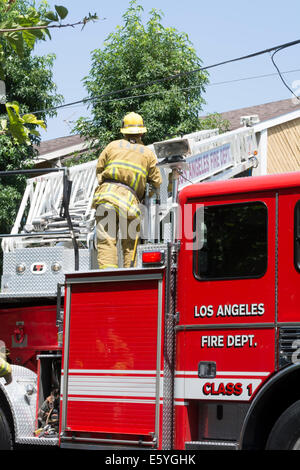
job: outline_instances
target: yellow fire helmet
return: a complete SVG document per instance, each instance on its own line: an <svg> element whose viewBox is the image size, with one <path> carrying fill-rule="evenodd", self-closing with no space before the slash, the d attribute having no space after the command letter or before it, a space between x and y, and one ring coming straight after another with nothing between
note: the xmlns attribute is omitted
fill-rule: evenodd
<svg viewBox="0 0 300 470"><path fill-rule="evenodd" d="M133 112L131 112L125 116L122 122L122 127L120 131L124 134L143 134L147 132L147 130L144 126L143 118L138 114Z"/></svg>

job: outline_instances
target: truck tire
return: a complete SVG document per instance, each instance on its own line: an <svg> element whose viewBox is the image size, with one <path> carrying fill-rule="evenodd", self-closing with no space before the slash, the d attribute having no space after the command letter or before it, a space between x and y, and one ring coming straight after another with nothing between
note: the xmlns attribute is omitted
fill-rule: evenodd
<svg viewBox="0 0 300 470"><path fill-rule="evenodd" d="M300 450L300 400L294 403L283 412L276 422L272 429L267 441L266 448L268 450Z"/></svg>
<svg viewBox="0 0 300 470"><path fill-rule="evenodd" d="M12 450L13 448L12 435L8 422L4 413L0 407L0 450Z"/></svg>

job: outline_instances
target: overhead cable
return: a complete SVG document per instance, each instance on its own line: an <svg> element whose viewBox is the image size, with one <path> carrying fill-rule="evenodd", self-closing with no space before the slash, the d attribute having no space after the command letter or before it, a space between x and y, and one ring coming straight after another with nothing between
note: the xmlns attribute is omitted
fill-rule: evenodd
<svg viewBox="0 0 300 470"><path fill-rule="evenodd" d="M126 96L126 97L106 99L104 100L99 100L100 103L106 103L120 101L131 100L135 99L161 95L169 93L165 90L159 90L161 91L134 95ZM236 79L219 82L211 83L207 84L208 87L229 84L244 81L263 78L278 76L278 73L268 74L258 75ZM201 87L203 85L192 85L194 86L179 88L178 91L186 91L197 88ZM300 72L300 68L292 70L281 72L281 75L291 73ZM81 102L78 104L72 106L79 106L85 104ZM75 121L66 121L72 123Z"/></svg>
<svg viewBox="0 0 300 470"><path fill-rule="evenodd" d="M271 56L271 60L273 64L276 69L281 80L285 86L300 103L300 98L297 96L284 79L282 75L282 73L277 65L274 60L274 58L275 54L282 50L286 48L286 46L282 46L275 50Z"/></svg>
<svg viewBox="0 0 300 470"><path fill-rule="evenodd" d="M275 63L273 58L274 54L281 50L286 48L291 47L300 43L300 39L290 42L286 43L249 54L210 65L198 68L191 71L181 72L176 74L146 82L138 84L134 84L129 87L105 93L103 95L89 98L85 98L80 100L50 108L41 110L37 110L32 113L35 114L39 114L48 112L79 104L84 103L90 102L96 100L101 100L104 98L118 94L123 93L136 89L149 86L156 84L161 83L197 73L198 72L207 70L228 64L256 57L265 54L273 52L272 61L281 78L286 86L287 86L281 75L281 73ZM288 87L290 91L294 94L290 88Z"/></svg>

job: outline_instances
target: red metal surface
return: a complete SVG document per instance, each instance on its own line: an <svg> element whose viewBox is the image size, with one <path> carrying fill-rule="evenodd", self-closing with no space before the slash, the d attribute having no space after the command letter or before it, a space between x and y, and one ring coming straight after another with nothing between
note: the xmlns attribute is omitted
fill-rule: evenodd
<svg viewBox="0 0 300 470"><path fill-rule="evenodd" d="M149 440L155 430L155 396L158 300L158 280L144 280L116 282L96 283L92 283L72 285L71 304L69 362L68 371L64 371L64 378L68 372L67 429L79 433L95 432L99 434L143 436Z"/></svg>
<svg viewBox="0 0 300 470"><path fill-rule="evenodd" d="M58 350L57 342L56 309L56 305L39 305L25 306L21 304L9 307L4 304L0 306L0 316L1 332L0 339L5 342L6 346L10 352L10 359L12 363L24 366L36 372L37 368L36 356L40 351Z"/></svg>
<svg viewBox="0 0 300 470"><path fill-rule="evenodd" d="M177 338L178 350L178 358L175 379L176 388L175 399L193 399L216 400L249 401L263 382L274 370L274 332L272 328L267 329L254 327L245 329L231 329L227 330L211 329L203 331L180 331ZM200 361L211 361L216 362L216 378L198 378L198 366ZM219 346L212 346L208 341L215 341Z"/></svg>
<svg viewBox="0 0 300 470"><path fill-rule="evenodd" d="M181 190L179 196L180 204L184 204L189 200L201 198L206 198L220 196L226 196L244 193L251 193L265 191L271 191L290 188L300 188L300 172L293 172L281 174L241 178L237 178L221 181L202 183L191 185Z"/></svg>
<svg viewBox="0 0 300 470"><path fill-rule="evenodd" d="M300 318L300 274L296 269L294 263L294 217L295 205L300 199L300 191L290 190L285 190L280 192L279 201L279 229L278 268L278 322L299 322Z"/></svg>
<svg viewBox="0 0 300 470"><path fill-rule="evenodd" d="M178 400L175 401L174 424L175 431L174 436L174 449L179 450L185 450L185 442L198 441L198 431L199 427L198 418L198 402L194 401L183 401L179 404Z"/></svg>
<svg viewBox="0 0 300 470"><path fill-rule="evenodd" d="M175 440L177 448L182 449L185 441L197 438L197 432L193 435L195 427L192 407L195 402L211 400L212 401L250 402L263 384L275 370L276 358L275 326L276 234L276 186L283 186L287 184L299 185L299 179L293 175L288 177L248 178L192 186L182 191L180 197L182 213L182 237L178 265L178 303L177 308L180 314L177 337L175 388L176 418ZM192 224L192 217L199 204L211 205L241 203L250 201L262 201L268 208L268 265L266 273L260 278L215 280L197 280L193 274L193 250L187 248L190 241L186 235L186 227ZM216 362L216 376L211 378L198 377L198 368L200 361ZM225 305L236 305L238 313L234 315L223 315ZM185 204L189 205L192 211L184 209ZM291 233L288 242L293 246ZM286 283L290 278L286 270ZM288 241L282 236L282 243ZM284 256L282 252L282 264Z"/></svg>
<svg viewBox="0 0 300 470"><path fill-rule="evenodd" d="M215 197L206 200L200 199L192 204L193 212L203 203L207 206L221 204L230 204L242 202L261 201L267 205L268 209L268 269L264 276L257 278L227 280L198 281L193 274L193 250L185 248L191 243L183 232L182 247L179 253L178 272L178 308L180 312L180 324L186 324L203 325L207 324L254 323L274 322L275 304L275 201L274 193L257 193L249 197L245 195L219 198ZM263 304L264 313L260 315L234 315L228 316L217 315L219 306L230 305L246 305L248 310L251 311L251 306ZM187 222L183 221L183 225L192 224L192 218ZM202 306L201 312L207 311L207 314L199 315L199 310ZM198 316L195 315L195 307L197 307Z"/></svg>

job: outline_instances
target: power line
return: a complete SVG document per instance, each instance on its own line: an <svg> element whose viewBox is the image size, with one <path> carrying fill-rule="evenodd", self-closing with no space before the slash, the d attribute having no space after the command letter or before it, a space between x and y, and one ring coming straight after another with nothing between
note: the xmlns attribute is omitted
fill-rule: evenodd
<svg viewBox="0 0 300 470"><path fill-rule="evenodd" d="M102 95L90 98L85 98L80 100L50 108L42 110L38 110L31 113L35 114L39 114L47 112L54 111L67 107L90 102L96 100L103 100L101 99L118 94L127 92L131 90L153 85L154 84L161 83L197 73L198 72L207 70L235 62L252 58L272 52L274 53L271 58L274 65L280 77L285 85L294 94L292 90L288 86L282 78L281 73L279 69L274 62L273 57L278 51L291 47L300 43L300 39L290 42L286 43L256 52L246 55L224 61L207 66L198 68L191 71L183 72L159 79L154 80L138 84L125 88L109 92ZM115 100L119 100L122 98L118 98ZM144 95L137 95L141 97Z"/></svg>
<svg viewBox="0 0 300 470"><path fill-rule="evenodd" d="M266 74L253 76L236 79L221 82L211 83L210 83L206 86L213 86L227 84L243 81L251 80L253 79L266 78L276 76L278 76L278 73L269 73L271 74ZM295 70L290 70L282 72L280 73L283 74L287 74L291 73L300 72L300 69L293 69Z"/></svg>
<svg viewBox="0 0 300 470"><path fill-rule="evenodd" d="M266 74L247 77L219 82L211 83L207 84L207 86L215 86L234 83L250 80L278 76L278 73L274 73L270 74ZM114 98L106 100L99 100L100 103L105 103L119 101L123 101L133 99L141 98L160 95L168 93L169 92L165 90L161 90L161 91L144 94L134 95L129 96L120 98ZM188 87L181 88L177 91L185 91L187 90L201 87L203 85L195 85ZM290 71L281 72L281 75L291 73L300 72L300 69L288 70ZM80 103L72 106L81 106L85 103L80 102Z"/></svg>
<svg viewBox="0 0 300 470"><path fill-rule="evenodd" d="M300 103L300 99L299 98L289 86L286 81L285 81L279 68L275 62L274 59L275 54L284 49L285 47L283 46L273 52L273 53L271 57L272 62L277 71L279 76L281 80L285 86L297 99Z"/></svg>

